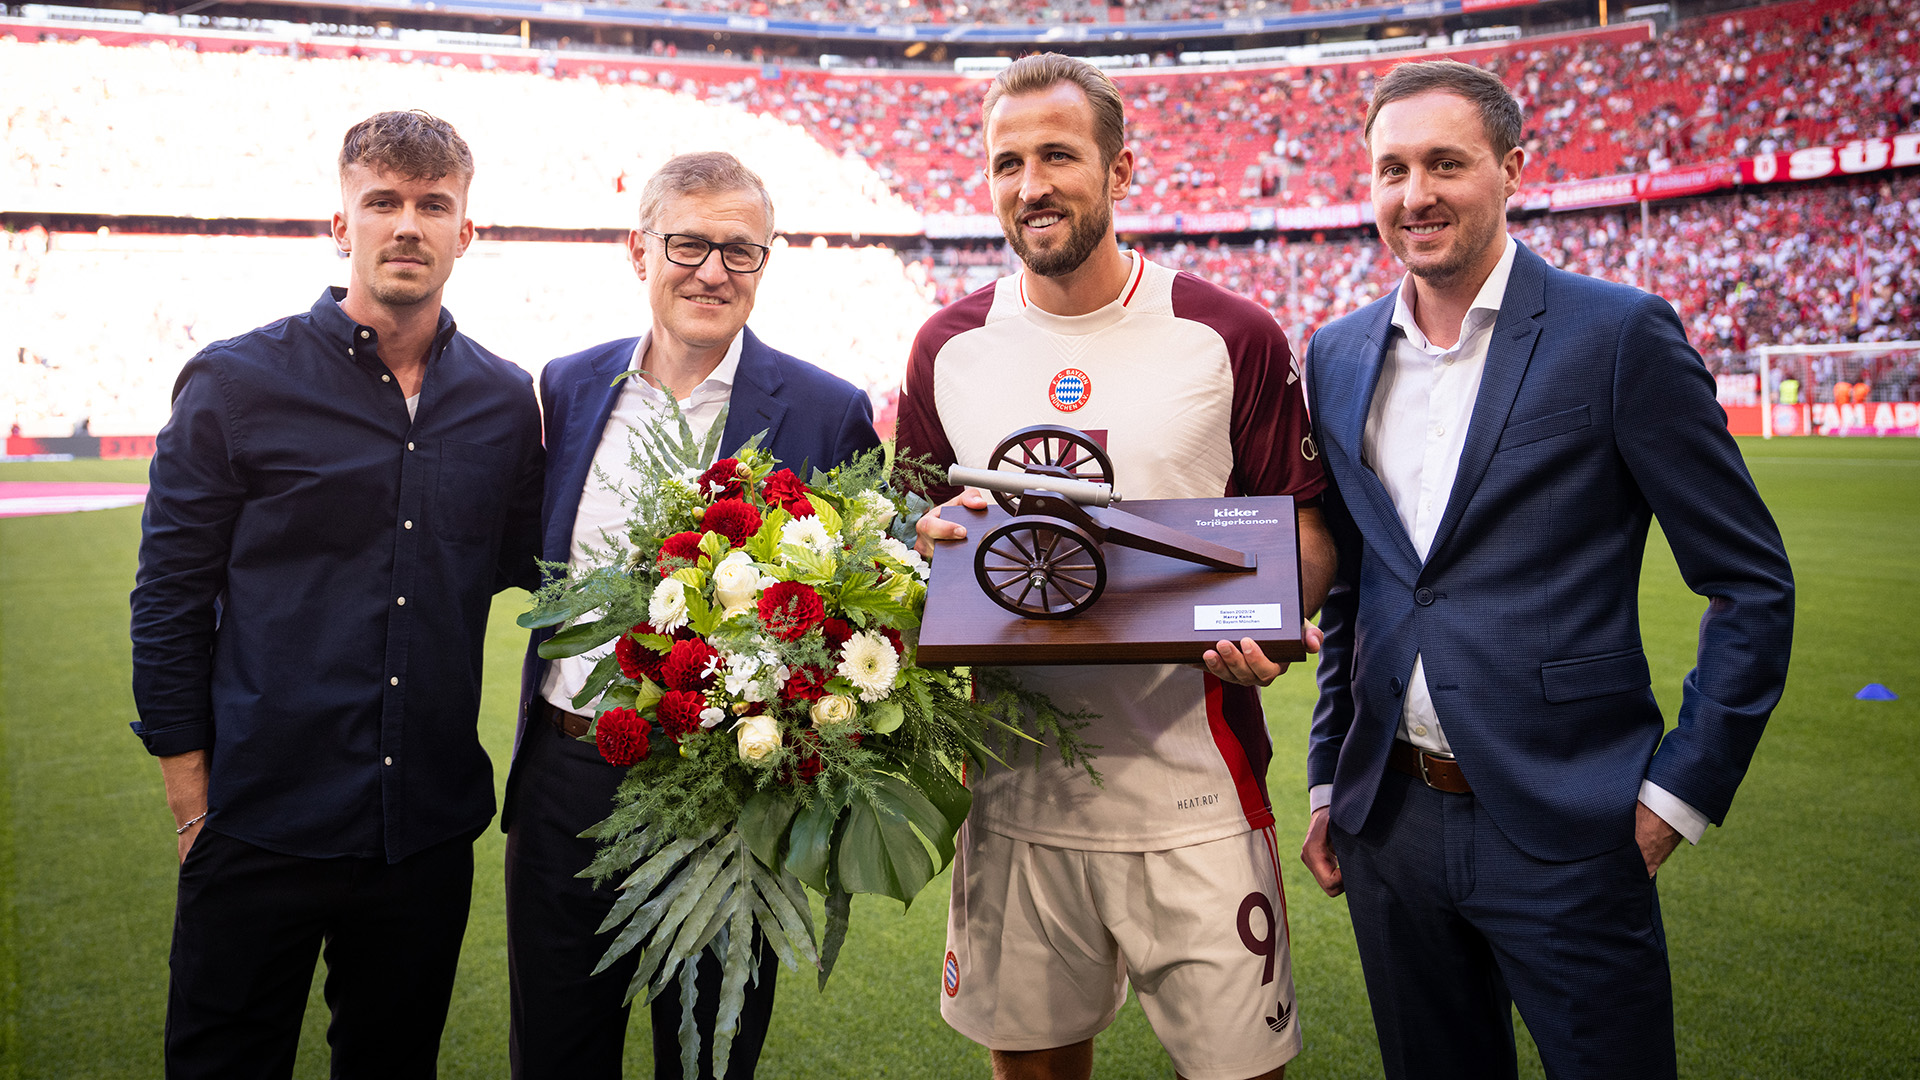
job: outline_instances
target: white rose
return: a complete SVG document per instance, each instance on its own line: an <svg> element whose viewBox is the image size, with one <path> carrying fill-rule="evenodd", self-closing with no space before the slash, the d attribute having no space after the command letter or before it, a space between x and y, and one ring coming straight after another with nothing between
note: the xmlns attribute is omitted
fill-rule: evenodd
<svg viewBox="0 0 1920 1080"><path fill-rule="evenodd" d="M836 694L829 694L815 701L809 711L814 726L821 729L851 722L858 710L854 698Z"/></svg>
<svg viewBox="0 0 1920 1080"><path fill-rule="evenodd" d="M714 594L726 617L752 610L756 604L761 585L761 576L752 564L751 557L741 551L734 551L727 555L713 571Z"/></svg>
<svg viewBox="0 0 1920 1080"><path fill-rule="evenodd" d="M658 633L669 635L687 624L689 618L684 583L670 577L661 581L655 588L650 599L648 620Z"/></svg>
<svg viewBox="0 0 1920 1080"><path fill-rule="evenodd" d="M750 764L758 764L774 753L782 743L778 724L772 716L760 715L742 719L736 728L738 751L741 760Z"/></svg>

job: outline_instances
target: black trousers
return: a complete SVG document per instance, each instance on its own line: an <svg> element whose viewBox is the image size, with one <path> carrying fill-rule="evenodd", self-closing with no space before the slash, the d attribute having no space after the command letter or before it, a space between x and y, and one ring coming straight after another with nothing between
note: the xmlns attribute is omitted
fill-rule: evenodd
<svg viewBox="0 0 1920 1080"><path fill-rule="evenodd" d="M605 764L592 745L578 741L537 720L526 730L515 767L505 860L509 967L511 987L510 1055L514 1080L614 1080L621 1076L629 1007L624 1002L626 988L638 966L639 950L630 953L598 977L591 974L614 935L596 933L618 895L613 882L598 887L576 876L591 860L599 842L578 835L611 813L613 793L627 770ZM749 982L740 1022L728 1058L727 1080L751 1080L771 1018L779 962L776 954L756 937L757 976ZM683 1076L679 1042L682 1008L678 993L668 991L653 1002L651 1017L656 1078L678 1080ZM719 961L703 950L697 968L698 996L695 1013L701 1042L699 1076L708 1080L721 974Z"/></svg>
<svg viewBox="0 0 1920 1080"><path fill-rule="evenodd" d="M315 962L324 947L332 1077L433 1078L470 905L473 874L472 837L453 839L393 864L377 858L308 858L278 854L204 828L181 867L170 967L171 975L165 1033L166 1075L171 1078L282 1078L291 1076Z"/></svg>
<svg viewBox="0 0 1920 1080"><path fill-rule="evenodd" d="M1669 1080L1677 1074L1671 983L1656 890L1636 843L1565 864L1537 860L1512 845L1472 795L1443 793L1401 773L1388 769L1367 824L1357 836L1334 827L1329 834L1342 869L1350 912L1388 1080L1498 1080L1517 1076L1511 1010L1516 1004L1538 1048L1548 1077L1560 1080Z"/></svg>

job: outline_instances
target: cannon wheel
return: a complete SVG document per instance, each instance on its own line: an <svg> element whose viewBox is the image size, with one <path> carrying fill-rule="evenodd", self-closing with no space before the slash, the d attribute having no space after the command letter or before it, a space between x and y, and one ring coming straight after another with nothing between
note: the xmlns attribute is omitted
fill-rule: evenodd
<svg viewBox="0 0 1920 1080"><path fill-rule="evenodd" d="M1051 425L1038 425L1017 430L1004 439L989 458L985 467L995 471L1005 463L1027 472L1113 485L1114 472L1110 457L1088 435L1076 429ZM1018 496L995 491L992 495L1006 513L1018 514Z"/></svg>
<svg viewBox="0 0 1920 1080"><path fill-rule="evenodd" d="M1017 517L990 532L975 550L975 576L987 596L1006 609L1027 618L1057 619L1071 617L1091 606L1105 590L1107 572L1103 553L1090 535L1070 522L1044 517Z"/></svg>

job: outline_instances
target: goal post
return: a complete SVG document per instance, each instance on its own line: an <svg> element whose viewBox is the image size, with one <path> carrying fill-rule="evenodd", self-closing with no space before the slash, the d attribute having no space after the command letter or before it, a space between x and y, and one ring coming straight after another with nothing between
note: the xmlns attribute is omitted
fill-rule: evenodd
<svg viewBox="0 0 1920 1080"><path fill-rule="evenodd" d="M1920 340L1819 345L1766 345L1753 349L1758 361L1758 389L1764 405L1760 410L1761 436L1816 434L1834 436L1920 436Z"/></svg>

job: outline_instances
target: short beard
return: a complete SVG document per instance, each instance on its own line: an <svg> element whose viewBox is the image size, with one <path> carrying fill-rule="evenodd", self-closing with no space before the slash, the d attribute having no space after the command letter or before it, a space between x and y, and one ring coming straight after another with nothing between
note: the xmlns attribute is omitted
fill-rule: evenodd
<svg viewBox="0 0 1920 1080"><path fill-rule="evenodd" d="M1416 266L1408 260L1405 242L1399 239L1397 233L1389 241L1389 247L1411 274L1435 289L1444 289L1456 284L1463 274L1470 270L1505 225L1504 217L1490 223L1490 227L1476 235L1464 235L1447 256L1438 261Z"/></svg>
<svg viewBox="0 0 1920 1080"><path fill-rule="evenodd" d="M1029 271L1040 276L1052 278L1064 276L1078 269L1090 256L1106 235L1112 223L1111 201L1103 198L1095 215L1086 217L1073 216L1068 240L1057 249L1036 253L1026 242L1016 223L1006 229L1008 242Z"/></svg>

